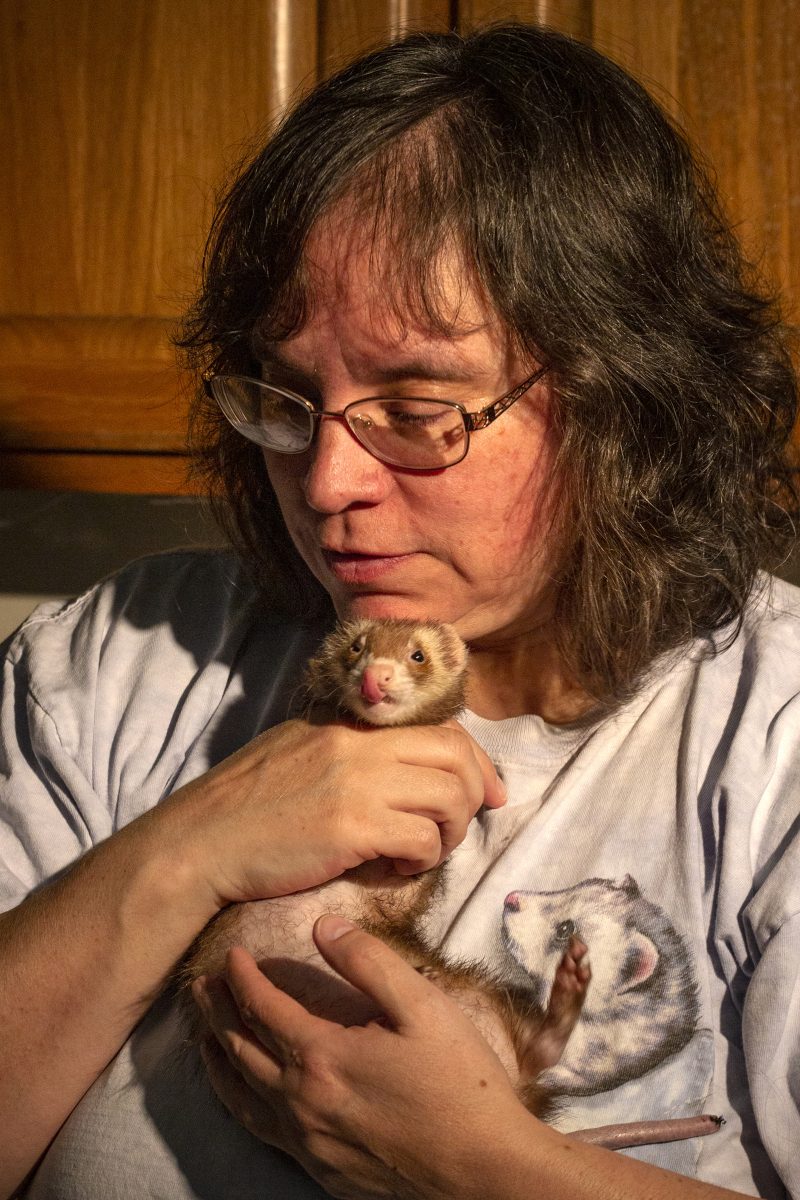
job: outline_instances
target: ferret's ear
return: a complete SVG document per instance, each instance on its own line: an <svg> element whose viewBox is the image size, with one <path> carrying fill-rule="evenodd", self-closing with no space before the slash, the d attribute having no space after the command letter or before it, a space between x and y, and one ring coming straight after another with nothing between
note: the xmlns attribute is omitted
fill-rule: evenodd
<svg viewBox="0 0 800 1200"><path fill-rule="evenodd" d="M363 633L366 628L372 623L369 620L362 617L355 617L339 622L336 628L342 643L346 643L354 640Z"/></svg>
<svg viewBox="0 0 800 1200"><path fill-rule="evenodd" d="M452 656L454 669L459 670L463 669L467 662L468 652L466 645L457 632L454 626L447 624L442 624L440 628L447 645L448 651Z"/></svg>

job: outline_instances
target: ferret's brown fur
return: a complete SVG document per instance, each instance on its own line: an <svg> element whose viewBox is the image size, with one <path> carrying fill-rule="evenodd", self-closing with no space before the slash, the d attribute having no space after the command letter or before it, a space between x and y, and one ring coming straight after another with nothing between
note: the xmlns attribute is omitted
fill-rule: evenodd
<svg viewBox="0 0 800 1200"><path fill-rule="evenodd" d="M454 716L464 707L468 650L454 628L448 625L408 620L371 620L363 618L340 623L326 638L317 656L309 661L306 677L307 692L317 715L345 714L367 725L393 725L438 724ZM363 698L360 688L366 669L382 665L391 675L383 702L371 705Z"/></svg>

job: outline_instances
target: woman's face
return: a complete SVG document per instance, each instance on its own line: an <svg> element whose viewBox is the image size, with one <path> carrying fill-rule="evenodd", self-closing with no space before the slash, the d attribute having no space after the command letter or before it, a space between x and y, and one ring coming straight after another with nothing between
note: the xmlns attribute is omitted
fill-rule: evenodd
<svg viewBox="0 0 800 1200"><path fill-rule="evenodd" d="M305 563L331 596L338 615L426 619L452 622L466 640L530 631L546 623L551 609L555 486L552 468L557 447L551 420L548 376L488 428L472 434L468 455L459 465L422 475L384 465L369 454L341 422L324 421L310 450L293 457L265 450L267 470L289 532ZM321 397L325 411L341 411L349 402L369 396L413 395L458 400L471 412L485 406L523 380L537 366L515 357L496 321L455 271L446 274L442 284L458 320L458 334L448 337L421 327L410 315L403 322L386 302L386 278L376 270L369 251L320 232L309 250L315 284L313 309L299 334L266 348L270 362L290 368L294 388Z"/></svg>

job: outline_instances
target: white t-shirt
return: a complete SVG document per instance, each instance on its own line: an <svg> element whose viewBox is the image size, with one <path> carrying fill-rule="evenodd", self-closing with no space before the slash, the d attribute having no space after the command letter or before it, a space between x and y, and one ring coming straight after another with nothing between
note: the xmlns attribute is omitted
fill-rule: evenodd
<svg viewBox="0 0 800 1200"><path fill-rule="evenodd" d="M586 1006L561 1063L545 1077L559 1098L550 1120L564 1130L619 1121L707 1112L725 1116L723 1131L705 1138L629 1152L640 1158L751 1195L800 1198L800 591L775 580L769 597L753 601L740 633L726 649L698 643L676 663L658 670L632 701L601 722L554 729L532 715L494 723L467 713L462 721L497 764L510 790L507 808L480 814L451 858L444 890L427 919L428 936L458 957L477 960L543 1000L566 937L573 928L590 947L593 976ZM305 665L323 630L266 613L232 555L189 551L141 560L66 607L38 609L7 646L0 729L0 905L9 907L87 850L287 714ZM309 1198L324 1194L298 1167L245 1133L213 1098L169 999L161 999L64 1125L27 1190L31 1200Z"/></svg>

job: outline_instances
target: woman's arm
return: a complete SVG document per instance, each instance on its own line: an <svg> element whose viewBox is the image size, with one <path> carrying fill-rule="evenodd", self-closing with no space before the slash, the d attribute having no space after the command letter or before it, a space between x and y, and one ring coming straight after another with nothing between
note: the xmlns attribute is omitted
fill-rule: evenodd
<svg viewBox="0 0 800 1200"><path fill-rule="evenodd" d="M385 855L409 873L433 866L463 837L468 821L482 802L502 804L499 783L484 753L459 729L363 731L293 722L270 731L91 851L58 881L42 889L0 919L0 1129L0 1195L8 1195L32 1167L77 1102L126 1039L202 926L228 902L288 893L320 883L365 860Z"/></svg>
<svg viewBox="0 0 800 1200"><path fill-rule="evenodd" d="M485 1200L623 1200L730 1200L743 1194L706 1184L570 1139L537 1120L520 1104L498 1059L455 1003L381 942L339 918L324 917L315 926L315 939L323 956L342 976L378 1001L387 1023L348 1028L314 1017L268 982L244 950L230 951L225 981L196 982L195 995L214 1036L203 1052L214 1088L237 1119L257 1137L292 1154L331 1195L354 1200L385 1196L409 1200Z"/></svg>

